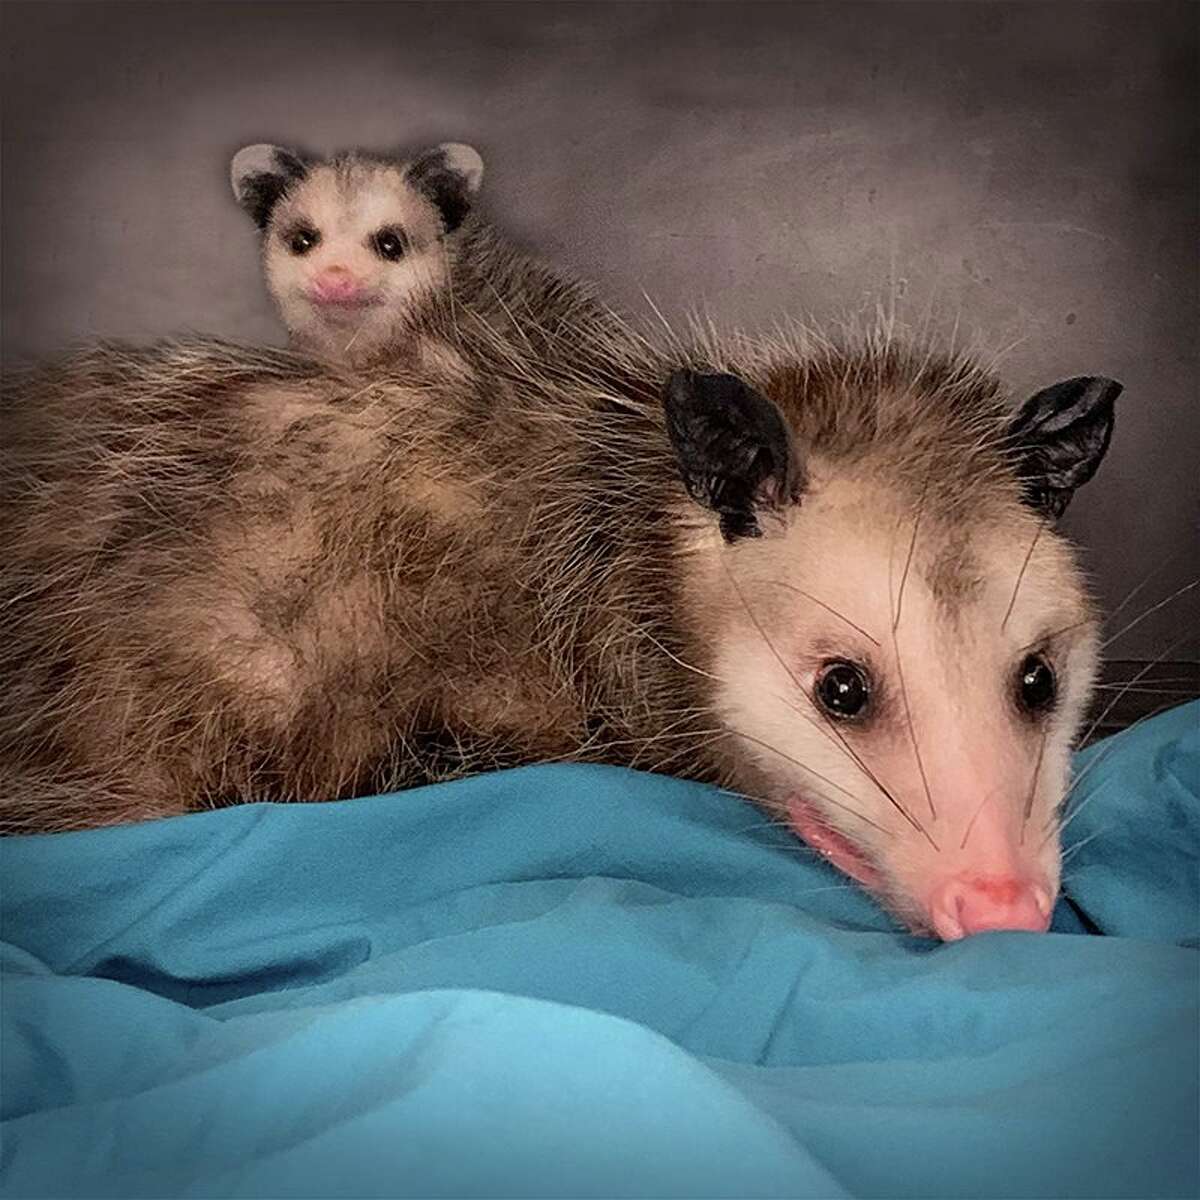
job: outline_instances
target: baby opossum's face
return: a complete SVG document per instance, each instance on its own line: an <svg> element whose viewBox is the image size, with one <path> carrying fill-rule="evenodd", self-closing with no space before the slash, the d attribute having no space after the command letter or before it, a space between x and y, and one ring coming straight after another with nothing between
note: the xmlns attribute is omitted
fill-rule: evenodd
<svg viewBox="0 0 1200 1200"><path fill-rule="evenodd" d="M446 267L441 242L444 227L436 206L408 185L401 171L386 166L357 163L344 170L328 165L317 166L277 205L264 236L263 259L269 289L294 340L333 360L370 356L401 336L407 318L423 296L445 285Z"/></svg>
<svg viewBox="0 0 1200 1200"><path fill-rule="evenodd" d="M466 215L482 177L482 161L468 146L440 146L407 163L349 155L324 162L308 163L287 151L271 146L249 146L235 157L233 171L234 192L263 228L262 254L267 285L295 344L332 362L366 362L385 354L403 339L424 298L449 285L449 270L444 241Z"/></svg>
<svg viewBox="0 0 1200 1200"><path fill-rule="evenodd" d="M1049 523L1066 499L1055 493L1043 508L1023 502L1012 478L982 489L976 503L948 506L908 483L897 484L885 458L838 462L814 455L779 471L789 452L768 433L757 440L758 472L775 491L776 518L757 524L764 479L740 495L710 458L706 479L715 481L725 537L711 529L697 537L690 557L711 643L716 707L732 738L735 773L811 847L872 892L912 929L950 940L992 929L1043 931L1049 923L1060 880L1059 816L1068 783L1071 747L1086 707L1098 663L1097 623L1072 553ZM1116 385L1095 380L1069 447L1052 443L1050 453L1094 456L1073 478L1086 478L1106 446ZM681 455L711 453L713 427L676 421L671 432ZM1056 443L1062 404L1045 421L1047 442ZM688 475L684 479L698 499L710 485ZM1038 432L1026 430L1027 445L1036 449ZM728 404L716 440L730 425Z"/></svg>

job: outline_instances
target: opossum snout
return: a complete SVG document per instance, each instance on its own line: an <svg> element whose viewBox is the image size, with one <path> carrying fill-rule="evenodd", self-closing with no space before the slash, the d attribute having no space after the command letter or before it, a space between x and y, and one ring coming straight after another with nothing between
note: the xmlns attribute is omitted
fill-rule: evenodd
<svg viewBox="0 0 1200 1200"><path fill-rule="evenodd" d="M999 930L1045 932L1049 925L1052 905L1048 889L1029 880L1010 877L984 877L959 875L950 878L936 887L930 894L928 915L935 932L944 941L957 940L972 934Z"/></svg>
<svg viewBox="0 0 1200 1200"><path fill-rule="evenodd" d="M335 264L324 269L314 277L309 286L308 292L310 299L318 303L325 304L350 305L368 303L372 298L366 286L347 268Z"/></svg>

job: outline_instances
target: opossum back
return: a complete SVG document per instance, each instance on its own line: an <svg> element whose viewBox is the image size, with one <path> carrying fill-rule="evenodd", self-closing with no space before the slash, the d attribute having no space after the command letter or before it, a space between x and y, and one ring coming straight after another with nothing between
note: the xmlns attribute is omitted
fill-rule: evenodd
<svg viewBox="0 0 1200 1200"><path fill-rule="evenodd" d="M154 795L195 796L207 745L220 745L220 776L202 780L205 789L243 793L276 750L307 761L314 750L294 744L295 718L317 691L354 672L370 671L351 694L395 685L382 616L386 575L353 554L390 500L371 467L387 457L386 425L411 426L364 402L301 359L205 341L138 349L106 344L45 369L19 372L6 381L5 418L12 435L4 463L0 588L8 632L0 658L4 684L0 745L7 756L61 759L66 777L73 761L125 797L121 808L137 811ZM339 771L337 750L322 771ZM289 792L305 778L298 765ZM349 722L342 741L355 745ZM391 389L397 406L407 395Z"/></svg>
<svg viewBox="0 0 1200 1200"><path fill-rule="evenodd" d="M561 441L564 424L496 405L494 387L393 372L349 377L289 355L199 341L141 349L106 345L8 380L4 410L15 432L5 464L0 589L11 632L0 655L0 754L43 799L33 821L61 828L264 796L276 799L324 798L421 780L414 758L448 758L419 749L423 731L444 728L447 704L477 734L475 751L457 739L451 759L480 769L511 749L508 736L550 754L582 735L554 651L543 646L515 565L530 526L529 510L554 456L530 454L532 444ZM95 810L86 822L74 808L90 791ZM13 782L7 823L24 802Z"/></svg>

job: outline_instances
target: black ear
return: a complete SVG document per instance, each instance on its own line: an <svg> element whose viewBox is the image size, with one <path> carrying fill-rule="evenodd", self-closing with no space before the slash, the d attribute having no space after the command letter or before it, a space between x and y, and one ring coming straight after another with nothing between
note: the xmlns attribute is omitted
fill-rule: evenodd
<svg viewBox="0 0 1200 1200"><path fill-rule="evenodd" d="M1104 377L1077 377L1056 384L1035 394L1022 407L1009 424L1006 439L1012 450L1026 503L1050 518L1061 516L1076 490L1093 476L1108 449L1114 426L1114 402L1123 389L1121 384Z"/></svg>
<svg viewBox="0 0 1200 1200"><path fill-rule="evenodd" d="M721 532L727 541L762 535L755 512L761 507L780 507L799 502L804 482L803 470L789 425L776 405L732 374L703 374L688 370L674 372L663 390L667 427L684 483L693 499L719 514Z"/></svg>
<svg viewBox="0 0 1200 1200"><path fill-rule="evenodd" d="M406 176L410 183L433 202L441 214L445 230L448 234L458 227L471 209L482 182L483 162L478 152L471 147L460 143L443 143L422 153L407 167Z"/></svg>
<svg viewBox="0 0 1200 1200"><path fill-rule="evenodd" d="M294 151L268 144L255 144L243 148L234 157L231 163L230 178L235 197L261 230L265 228L276 203L292 184L306 175L308 169L305 160Z"/></svg>

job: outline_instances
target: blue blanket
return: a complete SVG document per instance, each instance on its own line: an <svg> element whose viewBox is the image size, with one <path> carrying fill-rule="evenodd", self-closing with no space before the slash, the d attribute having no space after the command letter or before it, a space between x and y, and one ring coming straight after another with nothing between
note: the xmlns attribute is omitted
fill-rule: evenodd
<svg viewBox="0 0 1200 1200"><path fill-rule="evenodd" d="M1079 845L1050 936L995 932L945 946L904 934L868 899L742 802L710 788L609 768L540 766L394 796L328 804L245 807L115 830L9 840L1 844L3 1196L410 1196L1149 1197L1199 1194L1197 1081L1200 975L1200 704L1161 716L1082 755L1086 775L1066 842Z"/></svg>

